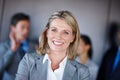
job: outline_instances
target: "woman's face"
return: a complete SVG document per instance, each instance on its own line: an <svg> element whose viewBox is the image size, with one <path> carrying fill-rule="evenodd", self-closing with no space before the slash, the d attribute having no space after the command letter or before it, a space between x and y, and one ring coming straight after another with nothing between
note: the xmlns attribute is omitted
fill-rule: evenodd
<svg viewBox="0 0 120 80"><path fill-rule="evenodd" d="M79 44L77 51L78 54L84 54L87 50L87 46L82 39L80 39Z"/></svg>
<svg viewBox="0 0 120 80"><path fill-rule="evenodd" d="M70 44L74 39L74 38L71 27L63 20L61 19L54 19L50 24L50 26L47 32L48 46L49 44L50 50L55 51L66 51Z"/></svg>

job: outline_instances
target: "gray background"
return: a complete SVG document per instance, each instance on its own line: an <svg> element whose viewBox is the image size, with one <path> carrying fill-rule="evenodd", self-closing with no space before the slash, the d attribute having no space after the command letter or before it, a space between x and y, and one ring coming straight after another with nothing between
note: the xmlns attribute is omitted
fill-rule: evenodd
<svg viewBox="0 0 120 80"><path fill-rule="evenodd" d="M29 35L29 38L32 39L38 39L39 36L41 32L44 28L50 15L54 12L58 10L67 10L71 11L77 20L80 28L81 33L83 33L88 35L91 37L93 44L94 53L93 54L93 61L94 61L99 65L100 63L105 50L106 50L108 44L107 43L106 35L108 28L107 24L113 21L115 21L120 22L120 0L0 0L0 42L4 41L4 40L8 39L9 29L10 19L12 15L18 12L23 12L29 14L31 18L31 31Z"/></svg>

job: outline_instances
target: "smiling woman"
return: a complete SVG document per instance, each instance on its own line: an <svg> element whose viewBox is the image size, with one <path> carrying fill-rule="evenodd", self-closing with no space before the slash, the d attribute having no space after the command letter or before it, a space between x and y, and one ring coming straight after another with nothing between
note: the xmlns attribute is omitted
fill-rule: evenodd
<svg viewBox="0 0 120 80"><path fill-rule="evenodd" d="M16 80L89 80L89 72L87 67L83 65L76 62L75 59L77 49L80 36L79 28L76 20L73 16L69 11L58 11L54 13L53 14L49 19L45 29L41 35L39 41L39 48L37 51L37 53L30 54L26 54L22 60L19 65L18 71L16 76Z"/></svg>
<svg viewBox="0 0 120 80"><path fill-rule="evenodd" d="M48 40L46 35L47 33L47 29L49 32L49 29L54 28L55 28L54 30L52 31L56 30L57 27L58 29L58 26L61 30L62 28L65 34L66 32L66 35L69 31L70 34L68 35L73 37L71 37L73 41L74 42L70 42L72 43L68 45L68 49L67 51L69 60L70 59L74 59L76 55L77 48L80 37L80 33L77 21L76 20L73 16L69 11L58 11L54 13L53 14L49 19L48 22L48 24L47 24L45 29L40 37L40 46L38 51L40 54L44 54L48 52L45 51L48 51L48 47L49 48L47 40ZM62 35L60 34L60 36L64 36ZM69 38L68 40L70 40ZM59 29L58 30L60 31Z"/></svg>

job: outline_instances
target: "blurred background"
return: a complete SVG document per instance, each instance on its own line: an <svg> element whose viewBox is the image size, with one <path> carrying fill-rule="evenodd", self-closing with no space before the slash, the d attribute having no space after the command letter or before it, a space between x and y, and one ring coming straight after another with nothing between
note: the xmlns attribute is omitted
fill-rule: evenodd
<svg viewBox="0 0 120 80"><path fill-rule="evenodd" d="M10 26L10 19L12 15L19 12L23 12L30 15L31 21L31 27L29 37L31 40L35 40L38 39L39 36L46 25L48 19L53 12L60 10L66 10L71 11L77 20L79 25L80 31L81 33L86 34L90 36L93 44L93 51L94 49L93 56L93 61L99 65L104 54L104 53L109 45L108 44L107 38L107 34L109 26L108 27L109 23L114 22L112 21L120 23L120 0L0 0L0 42L4 42L3 41L8 39Z"/></svg>

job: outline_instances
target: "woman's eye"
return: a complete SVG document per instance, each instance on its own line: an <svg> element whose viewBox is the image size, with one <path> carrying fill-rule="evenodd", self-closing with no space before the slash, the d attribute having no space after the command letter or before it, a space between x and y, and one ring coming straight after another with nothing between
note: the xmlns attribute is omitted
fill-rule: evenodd
<svg viewBox="0 0 120 80"><path fill-rule="evenodd" d="M69 32L63 32L67 35L69 35Z"/></svg>
<svg viewBox="0 0 120 80"><path fill-rule="evenodd" d="M56 29L52 29L51 31L56 32Z"/></svg>

